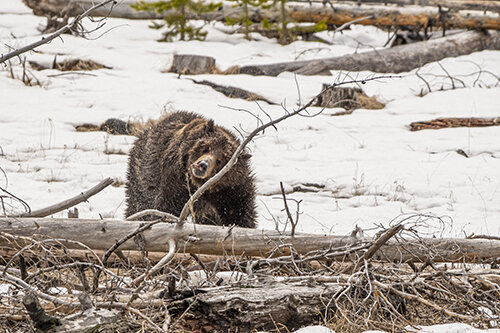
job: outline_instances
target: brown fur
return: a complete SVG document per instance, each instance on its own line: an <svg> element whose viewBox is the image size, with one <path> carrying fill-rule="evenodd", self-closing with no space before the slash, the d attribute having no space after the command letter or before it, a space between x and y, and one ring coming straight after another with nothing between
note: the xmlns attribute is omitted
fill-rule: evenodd
<svg viewBox="0 0 500 333"><path fill-rule="evenodd" d="M126 194L127 198L126 217L145 209L157 209L178 216L192 193L217 172L227 163L240 143L232 133L197 114L182 111L170 114L142 132L130 152ZM194 204L194 216L196 223L223 225L235 225L243 227L255 227L255 182L249 164L249 154L243 153L230 171Z"/></svg>

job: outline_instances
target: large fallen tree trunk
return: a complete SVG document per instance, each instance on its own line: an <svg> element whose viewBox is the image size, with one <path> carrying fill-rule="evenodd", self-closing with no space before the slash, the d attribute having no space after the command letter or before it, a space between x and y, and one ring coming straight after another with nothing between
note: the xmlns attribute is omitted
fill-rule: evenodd
<svg viewBox="0 0 500 333"><path fill-rule="evenodd" d="M285 71L301 73L305 75L313 75L326 72L324 70L370 71L380 73L397 73L406 72L432 62L449 57L456 57L487 49L500 50L500 31L490 31L486 33L477 31L469 31L442 38L435 39L409 44L401 45L391 48L336 57L311 60L307 61L299 61L262 65L252 65L240 67L240 73L246 74L276 76ZM307 71L300 70L307 67Z"/></svg>
<svg viewBox="0 0 500 333"><path fill-rule="evenodd" d="M360 18L369 17L358 24L375 25L381 27L412 27L416 28L429 27L466 29L500 29L500 16L496 13L480 11L469 11L465 12L457 11L442 12L438 7L424 7L412 6L404 7L384 5L335 4L333 7L318 3L300 4L289 4L287 6L289 20L297 22L317 22L324 21L330 25L340 25L351 22ZM95 0L22 0L26 5L32 9L36 15L54 17L67 15L76 16L94 4ZM137 1L131 0L125 0L117 3L110 12L110 6L92 12L96 16L104 16L139 19L157 19L163 16L155 12L135 11L129 6ZM225 21L227 17L237 20L241 15L241 8L236 8L231 4L225 4L218 10L213 12L198 14L187 12L186 17L193 19ZM278 8L272 7L264 10L252 7L248 8L250 19L254 22L260 22L266 19L272 22L278 21L281 15Z"/></svg>
<svg viewBox="0 0 500 333"><path fill-rule="evenodd" d="M331 251L327 259L338 260L347 260L351 256L357 258L373 243L373 239L360 239L348 236L337 236L317 234L297 234L293 237L275 231L200 225L159 223L143 232L146 242L145 246L148 251L163 252L168 248L169 240L174 239L180 252L218 255L227 254L255 256L267 256L278 248L276 255L289 254L291 246L297 254L305 254L314 251ZM0 218L0 246L12 248L13 244L23 244L23 237L77 240L95 250L105 250L114 245L116 241L134 232L143 222L136 221L36 218ZM382 261L425 262L430 259L436 262L452 262L456 261L477 262L491 262L500 257L500 240L443 238L429 238L410 241L401 241L391 240L382 246L373 258ZM120 250L137 250L138 246L131 239L119 246ZM67 248L81 248L78 244L68 243ZM13 239L8 234L22 237Z"/></svg>

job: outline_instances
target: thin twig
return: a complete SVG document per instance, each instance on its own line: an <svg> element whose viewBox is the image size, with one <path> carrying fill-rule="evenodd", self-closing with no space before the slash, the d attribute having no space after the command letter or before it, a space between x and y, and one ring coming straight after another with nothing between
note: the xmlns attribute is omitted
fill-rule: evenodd
<svg viewBox="0 0 500 333"><path fill-rule="evenodd" d="M290 221L291 225L291 235L292 239L294 238L295 234L295 230L296 224L292 217L292 216L289 209L285 192L283 185L283 184L280 180L280 187L283 200L286 213L289 221Z"/></svg>
<svg viewBox="0 0 500 333"><path fill-rule="evenodd" d="M411 300L417 301L425 305L433 308L437 311L445 314L449 316L470 322L474 322L476 318L469 316L460 314L446 309L432 302L425 299L420 296L404 292L397 289L389 285L380 282L376 280L372 280L373 284L380 288L387 290L400 296L406 299Z"/></svg>

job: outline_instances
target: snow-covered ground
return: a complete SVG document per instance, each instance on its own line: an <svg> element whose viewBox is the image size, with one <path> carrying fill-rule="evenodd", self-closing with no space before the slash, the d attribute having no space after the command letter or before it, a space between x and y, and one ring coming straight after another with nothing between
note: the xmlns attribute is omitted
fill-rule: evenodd
<svg viewBox="0 0 500 333"><path fill-rule="evenodd" d="M279 124L277 130L268 130L250 145L253 166L258 184L259 228L275 229L274 217L285 221L278 183L282 181L288 186L312 183L324 187L317 193L290 193L288 197L302 200L299 231L318 233L348 234L356 227L370 228L377 224L389 224L393 219L415 213L428 213L444 218L445 225L436 220L433 230L452 237L471 233L500 235L500 127L443 129L411 132L408 125L412 122L444 117L494 117L500 114L500 51L485 51L426 65L418 71L432 87L433 92L418 97L428 86L412 72L404 73L398 78L369 81L361 88L387 104L383 110L357 110L350 115L332 116L338 109L328 109L321 115L311 118L296 117ZM75 57L94 60L112 68L83 73L62 73L56 70L32 71L43 86L29 87L11 77L5 65L0 72L0 166L6 174L0 173L0 186L26 201L34 209L44 207L79 193L109 176L125 180L128 152L134 141L133 136L115 136L100 132L76 132L74 126L85 123L98 124L111 117L127 120L158 119L165 111L186 110L198 112L229 128L253 129L257 121L247 113L229 110L223 106L260 113L259 105L274 118L283 114L282 106L228 98L206 86L194 84L188 77L166 72L175 53L207 55L216 58L218 68L223 70L234 65L261 64L335 56L383 47L388 34L373 27L356 26L340 34L322 33L323 38L333 41L333 45L298 41L282 47L273 40L255 35L257 41L247 41L239 34L226 34L223 24L209 25L207 42L157 43L160 32L148 28L150 22L115 19L108 19L105 26L88 39L66 36L25 55L30 60L50 64L56 55L59 60ZM247 89L289 109L297 108L299 101L306 102L320 91L322 84L374 76L369 72L332 72L333 76L295 76L288 72L275 77L256 77L245 75L202 75L195 78ZM46 20L35 16L18 0L0 0L0 53L40 39L39 28ZM124 211L124 185L108 188L78 206L81 218L122 218ZM451 82L443 68L451 75L464 81L466 88L449 90ZM471 328L461 326L445 332L476 332ZM19 76L20 66L14 65L15 74ZM456 153L460 148L469 158Z"/></svg>

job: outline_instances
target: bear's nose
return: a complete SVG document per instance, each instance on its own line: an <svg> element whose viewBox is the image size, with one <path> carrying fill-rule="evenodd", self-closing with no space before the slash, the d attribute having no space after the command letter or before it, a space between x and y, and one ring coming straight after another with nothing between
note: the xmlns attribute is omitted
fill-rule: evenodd
<svg viewBox="0 0 500 333"><path fill-rule="evenodd" d="M208 163L205 161L201 161L197 163L196 167L202 172L206 172L208 168Z"/></svg>

